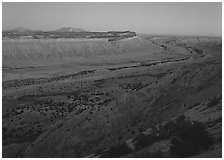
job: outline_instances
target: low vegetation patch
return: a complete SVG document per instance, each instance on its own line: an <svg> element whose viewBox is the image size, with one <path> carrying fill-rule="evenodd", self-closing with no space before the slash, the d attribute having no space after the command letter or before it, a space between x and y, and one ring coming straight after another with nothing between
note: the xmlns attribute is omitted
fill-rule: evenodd
<svg viewBox="0 0 224 160"><path fill-rule="evenodd" d="M156 135L152 134L146 135L142 133L140 133L140 134L136 136L134 140L136 141L135 146L136 150L139 150L148 146L149 146L157 140L157 139Z"/></svg>
<svg viewBox="0 0 224 160"><path fill-rule="evenodd" d="M216 97L212 97L214 98L210 100L207 104L207 106L208 108L216 105L220 103L221 97L222 96L214 96Z"/></svg>
<svg viewBox="0 0 224 160"><path fill-rule="evenodd" d="M174 119L162 124L158 124L154 126L147 131L140 133L132 139L136 148L132 154L132 149L129 148L125 142L119 144L111 147L103 152L100 157L120 157L130 153L132 157L146 157L150 158L154 157L164 157L163 153L159 150L152 153L146 152L141 152L142 149L148 147L157 141L161 140L170 139L170 153L172 157L189 157L198 154L202 150L208 149L212 145L213 141L208 132L206 128L205 124L197 121L192 121L187 118L183 115L182 115Z"/></svg>
<svg viewBox="0 0 224 160"><path fill-rule="evenodd" d="M188 157L194 155L198 153L202 150L207 149L212 143L212 139L209 135L204 124L200 122L196 121L191 121L188 119L183 115L182 115L177 118L173 120L171 120L163 124L157 125L151 128L150 132L148 133L141 133L134 138L136 150L140 150L151 145L156 141L164 139L170 139L171 145L171 152L173 156L182 157Z"/></svg>
<svg viewBox="0 0 224 160"><path fill-rule="evenodd" d="M179 157L188 157L194 155L198 153L202 150L207 149L212 143L212 139L209 135L204 124L200 122L196 121L191 121L184 116L180 116L173 122L172 123L172 133L170 138L171 144L171 150L172 154L176 155Z"/></svg>
<svg viewBox="0 0 224 160"><path fill-rule="evenodd" d="M101 157L106 158L117 158L123 155L127 154L131 152L131 150L124 141L123 143L121 143L117 145L112 146L104 152L101 156Z"/></svg>

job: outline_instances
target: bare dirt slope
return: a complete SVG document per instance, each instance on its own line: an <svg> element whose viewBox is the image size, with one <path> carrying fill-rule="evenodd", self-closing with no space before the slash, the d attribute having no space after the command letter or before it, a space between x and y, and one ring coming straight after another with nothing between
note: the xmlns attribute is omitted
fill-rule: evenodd
<svg viewBox="0 0 224 160"><path fill-rule="evenodd" d="M36 67L43 66L49 66L57 64L72 62L78 62L83 63L83 59L97 60L98 58L102 58L101 61L105 58L110 58L114 56L118 56L133 54L133 52L138 51L140 55L143 52L153 52L158 53L159 49L150 42L140 38L132 38L128 39L122 40L118 42L110 42L106 39L95 39L91 40L87 39L77 39L41 40L3 40L3 66L10 68Z"/></svg>

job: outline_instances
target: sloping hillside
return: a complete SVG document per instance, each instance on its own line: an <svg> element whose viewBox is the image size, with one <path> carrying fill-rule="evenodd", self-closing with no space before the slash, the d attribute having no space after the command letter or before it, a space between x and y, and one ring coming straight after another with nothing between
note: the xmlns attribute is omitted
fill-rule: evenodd
<svg viewBox="0 0 224 160"><path fill-rule="evenodd" d="M48 157L84 157L97 152L97 149L103 149L118 144L122 141L127 140L146 128L167 120L183 113L196 104L205 102L220 93L217 86L220 86L220 68L213 68L215 72L209 72L209 75L204 74L211 66L203 67L199 71L195 65L190 68L186 68L183 66L174 70L175 66L173 66L172 71L174 73L165 73L155 78L155 82L147 87L133 94L129 93L125 94L116 101L111 103L101 110L94 109L92 114L88 109L75 116L73 113L64 120L63 121L59 121L55 124L35 141L24 153L26 157L34 157L39 156ZM109 83L113 84L113 80L107 80L100 83L100 87L106 87ZM186 80L195 74L195 78L191 81ZM211 83L212 85L208 89L207 85ZM167 69L162 69L161 72Z"/></svg>
<svg viewBox="0 0 224 160"><path fill-rule="evenodd" d="M95 40L59 40L3 40L3 51L2 55L3 59L3 67L12 68L34 67L43 66L49 66L57 64L80 61L84 59L90 59L94 60L101 59L106 59L115 56L125 55L127 56L131 55L136 52L140 54L148 54L159 53L160 49L148 41L138 38L131 38L131 39L116 41L118 42L109 42L103 39ZM139 57L136 54L135 57Z"/></svg>
<svg viewBox="0 0 224 160"><path fill-rule="evenodd" d="M3 120L3 157L110 157L188 157L192 156L199 157L221 157L221 123L222 116L221 112L222 104L221 98L222 90L222 67L220 57L222 53L220 41L212 41L199 42L188 40L181 42L180 38L170 38L143 39L138 37L108 41L103 39L93 40L35 40L29 41L14 40L3 42L3 65L10 67L23 67L36 66L32 68L3 68L3 77L6 72L11 74L11 79L3 82L2 112ZM184 124L188 128L182 127ZM9 43L14 44L10 47ZM82 69L78 72L77 68ZM181 115L185 114L186 118Z"/></svg>

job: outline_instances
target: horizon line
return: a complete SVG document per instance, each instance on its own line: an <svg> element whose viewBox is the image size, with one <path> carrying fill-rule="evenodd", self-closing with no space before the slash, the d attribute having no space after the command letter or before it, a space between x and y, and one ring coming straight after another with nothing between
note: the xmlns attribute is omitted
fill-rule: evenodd
<svg viewBox="0 0 224 160"><path fill-rule="evenodd" d="M81 29L86 31L87 32L111 32L109 31L126 32L124 31L134 32L138 34L139 35L145 35L160 36L182 36L197 37L222 37L222 33L221 35L201 35L185 34L180 34L164 33L142 33L130 30L110 30L104 31L106 30L102 31L91 31L84 29L80 27L61 27L57 29L51 30L36 29L32 29L25 27L17 26L19 27L15 27L11 29L3 29L2 27L2 32L10 31L14 30L18 28L22 28L33 31L40 31L47 32L56 31L63 28L68 28Z"/></svg>

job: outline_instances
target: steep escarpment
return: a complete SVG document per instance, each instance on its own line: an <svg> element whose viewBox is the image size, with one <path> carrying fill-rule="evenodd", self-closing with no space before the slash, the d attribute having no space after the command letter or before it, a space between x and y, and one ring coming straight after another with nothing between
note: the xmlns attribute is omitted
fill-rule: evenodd
<svg viewBox="0 0 224 160"><path fill-rule="evenodd" d="M137 35L135 32L127 31L118 31L100 32L96 32L86 31L80 28L64 27L57 30L49 31L36 30L32 30L21 27L6 31L3 31L2 35L3 39L49 39L68 38L107 38L111 41L127 38L136 36Z"/></svg>
<svg viewBox="0 0 224 160"><path fill-rule="evenodd" d="M100 59L109 58L112 56L127 55L132 54L137 51L141 53L144 52L148 52L148 54L155 52L160 52L160 49L155 46L150 42L140 38L136 37L117 41L110 42L106 39L97 39L93 40L87 39L77 39L43 40L3 40L3 50L2 54L3 60L3 67L10 68L36 67L43 66L49 66L57 64L64 64L69 62L73 62L82 61L85 59L99 60Z"/></svg>

